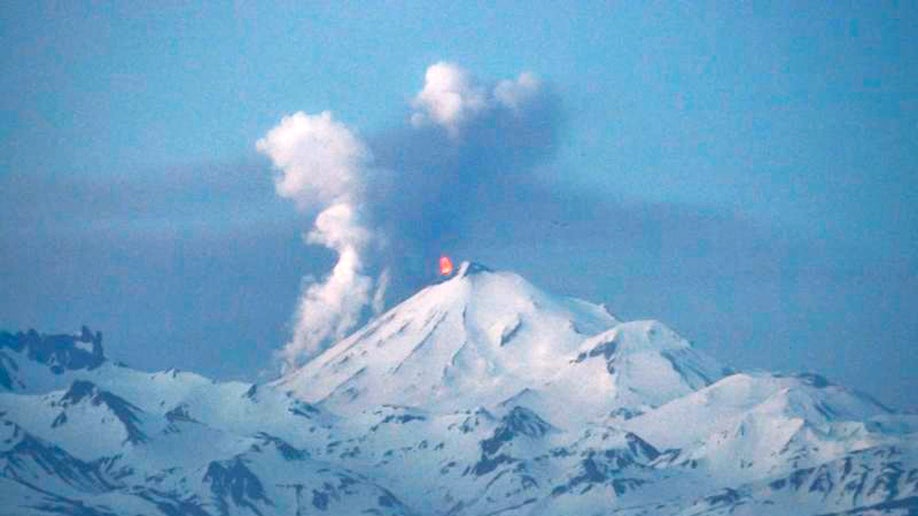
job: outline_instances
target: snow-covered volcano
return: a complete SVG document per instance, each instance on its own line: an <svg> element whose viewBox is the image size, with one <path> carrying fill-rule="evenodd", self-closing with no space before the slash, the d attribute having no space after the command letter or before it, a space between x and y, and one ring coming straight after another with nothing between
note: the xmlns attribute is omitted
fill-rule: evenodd
<svg viewBox="0 0 918 516"><path fill-rule="evenodd" d="M639 412L704 387L721 377L723 368L664 325L655 321L620 322L601 305L546 294L515 273L494 271L478 264L465 262L453 278L422 290L274 384L306 401L348 415L384 404L417 407L439 413L474 407L512 403L545 410L560 423L571 419L575 422L616 411ZM572 402L579 410L568 414Z"/></svg>
<svg viewBox="0 0 918 516"><path fill-rule="evenodd" d="M277 387L289 390L302 399L328 407L335 411L351 413L383 404L414 406L445 411L496 403L526 388L543 384L558 373L561 365L566 364L586 337L617 325L618 321L602 307L574 299L550 297L514 273L492 271L481 265L465 262L451 279L424 289L279 381Z"/></svg>
<svg viewBox="0 0 918 516"><path fill-rule="evenodd" d="M78 335L0 334L0 444L0 514L150 514L206 516L306 514L476 515L719 515L916 514L918 510L918 416L897 413L870 398L814 375L731 372L658 321L619 321L601 306L544 293L516 274L465 263L453 278L431 285L284 377L264 385L213 381L190 372L148 373L111 363L103 354L100 335L85 329Z"/></svg>

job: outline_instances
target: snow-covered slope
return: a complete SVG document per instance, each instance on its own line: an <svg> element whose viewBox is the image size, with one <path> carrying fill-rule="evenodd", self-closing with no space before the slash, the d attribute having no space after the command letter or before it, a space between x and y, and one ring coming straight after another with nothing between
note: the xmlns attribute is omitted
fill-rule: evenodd
<svg viewBox="0 0 918 516"><path fill-rule="evenodd" d="M569 355L556 374L546 383L520 393L512 399L513 403L521 404L545 414L558 424L572 429L587 422L608 417L615 419L628 419L704 387L721 378L726 370L659 321L634 321L615 325L610 329L583 341L574 354ZM577 411L569 410L576 405Z"/></svg>
<svg viewBox="0 0 918 516"><path fill-rule="evenodd" d="M623 425L659 445L675 451L671 461L680 464L702 465L712 475L726 482L765 477L786 472L790 469L815 465L838 457L849 451L863 449L889 442L889 434L868 430L872 418L887 416L891 411L870 398L829 383L821 377L809 375L781 376L760 373L732 375L706 388L680 398L627 422ZM678 425L679 431L673 432L673 425Z"/></svg>
<svg viewBox="0 0 918 516"><path fill-rule="evenodd" d="M550 297L513 273L492 271L482 266L465 262L452 279L427 288L381 316L364 328L329 349L277 383L277 387L292 391L297 397L341 413L351 414L383 404L409 405L444 411L497 403L527 388L540 386L557 374L559 365L566 363L585 338L615 325L618 321L602 307L577 300Z"/></svg>
<svg viewBox="0 0 918 516"><path fill-rule="evenodd" d="M816 376L731 372L657 321L620 322L600 306L545 294L515 274L464 263L456 277L426 288L291 373L267 385L217 381L175 370L149 373L113 363L104 357L101 335L85 329L78 335L0 334L0 515L287 515L291 514L556 515L717 515L918 514L918 416L894 412L870 398Z"/></svg>
<svg viewBox="0 0 918 516"><path fill-rule="evenodd" d="M8 365L15 373L17 391L0 392L0 514L78 514L82 515L143 514L233 515L238 514L304 514L311 510L339 514L412 514L394 494L359 473L313 458L305 447L330 440L332 416L276 390L238 382L218 383L194 374L175 371L147 373L114 364L102 357L91 367L56 367L23 346L23 342L55 343L58 356L79 356L81 351L70 336L41 336L33 333L1 336ZM34 392L49 385L53 390L40 394Z"/></svg>

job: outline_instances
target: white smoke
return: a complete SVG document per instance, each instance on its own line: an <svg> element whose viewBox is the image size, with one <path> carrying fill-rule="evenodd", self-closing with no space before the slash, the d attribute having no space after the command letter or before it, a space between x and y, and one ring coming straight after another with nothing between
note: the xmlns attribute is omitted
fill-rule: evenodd
<svg viewBox="0 0 918 516"><path fill-rule="evenodd" d="M370 302L373 280L363 273L363 255L372 238L371 232L364 226L357 210L371 157L367 147L344 125L335 121L328 111L314 116L300 112L282 119L281 123L256 143L256 148L269 157L278 173L274 185L279 196L293 200L300 210L320 210L315 220L314 227L307 235L307 242L324 246L338 253L338 260L329 276L319 283L306 282L294 318L293 336L280 353L287 368L294 367L298 361L315 355L331 342L342 337L359 322L363 308Z"/></svg>
<svg viewBox="0 0 918 516"><path fill-rule="evenodd" d="M385 296L391 280L391 275L388 268L385 268L378 278L376 290L373 296L372 307L374 314L380 314L385 307Z"/></svg>
<svg viewBox="0 0 918 516"><path fill-rule="evenodd" d="M540 83L536 76L529 72L524 72L520 74L516 80L502 80L495 87L493 93L494 97L498 103L518 113L522 109L538 95L540 91Z"/></svg>
<svg viewBox="0 0 918 516"><path fill-rule="evenodd" d="M415 97L413 105L417 110L412 116L412 124L419 126L430 121L444 127L454 135L465 122L487 108L486 95L482 89L474 85L468 72L455 64L444 62L439 62L427 68L424 87Z"/></svg>
<svg viewBox="0 0 918 516"><path fill-rule="evenodd" d="M412 103L415 110L411 118L412 124L417 127L430 123L434 123L446 129L451 136L456 137L464 126L478 117L498 107L503 107L517 113L540 92L540 82L531 72L524 72L515 80L501 80L489 94L485 88L478 85L467 71L454 63L439 62L428 67L425 74L425 83L423 88L415 97Z"/></svg>
<svg viewBox="0 0 918 516"><path fill-rule="evenodd" d="M298 359L311 357L321 351L326 344L344 337L359 321L363 307L369 302L373 281L368 276L361 274L362 269L361 254L369 236L368 232L358 224L351 204L339 203L331 206L320 213L316 220L314 229L308 234L307 242L320 244L338 252L338 260L331 273L324 282L305 285L295 315L295 325L292 338L282 351L282 355L288 368L295 365Z"/></svg>
<svg viewBox="0 0 918 516"><path fill-rule="evenodd" d="M328 205L341 198L351 202L359 195L367 165L372 160L369 150L346 126L334 120L330 112L325 111L317 115L310 115L300 112L283 118L282 122L256 143L256 148L270 158L279 173L275 179L275 187L279 196L293 200L299 208L305 210Z"/></svg>

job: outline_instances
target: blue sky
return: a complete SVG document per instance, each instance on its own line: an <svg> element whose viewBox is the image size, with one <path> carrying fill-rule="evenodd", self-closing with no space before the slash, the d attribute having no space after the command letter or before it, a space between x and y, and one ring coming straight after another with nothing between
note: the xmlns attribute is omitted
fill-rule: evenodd
<svg viewBox="0 0 918 516"><path fill-rule="evenodd" d="M550 88L559 105L551 154L527 166L536 188L516 191L518 205L494 199L462 224L453 252L517 271L553 290L605 302L623 317L658 317L724 361L742 367L817 370L898 406L914 407L918 298L918 40L916 7L906 4L707 3L580 3L562 10L549 3L474 6L457 3L313 6L246 3L159 7L125 3L86 6L9 3L0 8L0 265L0 326L62 332L86 323L105 331L111 356L151 367L177 366L223 377L253 378L271 368L272 353L284 343L303 274L324 275L334 259L326 250L304 245L300 236L312 221L274 193L269 162L254 145L289 112L333 110L335 117L374 143L405 126L428 66L442 59L458 63L486 85L531 70Z"/></svg>

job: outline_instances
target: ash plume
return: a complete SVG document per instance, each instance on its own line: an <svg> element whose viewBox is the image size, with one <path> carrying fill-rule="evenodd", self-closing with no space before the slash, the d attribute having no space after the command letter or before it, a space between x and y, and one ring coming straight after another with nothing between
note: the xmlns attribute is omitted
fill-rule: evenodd
<svg viewBox="0 0 918 516"><path fill-rule="evenodd" d="M337 253L337 264L321 282L306 280L294 315L292 337L279 354L288 369L316 355L358 325L369 311L382 311L388 291L410 291L431 279L431 265L442 252L448 252L469 237L463 230L480 207L503 203L533 181L532 172L553 155L560 119L557 99L534 74L528 72L490 85L480 83L467 70L450 62L438 62L427 68L423 85L411 102L407 124L363 139L326 111L316 115L297 113L286 117L257 143L257 149L270 159L276 171L275 184L277 195L292 200L300 211L315 219L306 243L322 245Z"/></svg>

